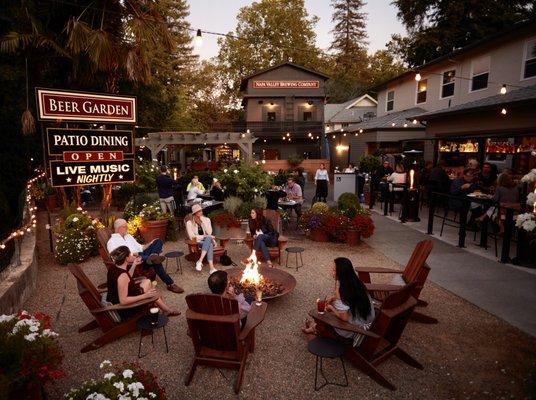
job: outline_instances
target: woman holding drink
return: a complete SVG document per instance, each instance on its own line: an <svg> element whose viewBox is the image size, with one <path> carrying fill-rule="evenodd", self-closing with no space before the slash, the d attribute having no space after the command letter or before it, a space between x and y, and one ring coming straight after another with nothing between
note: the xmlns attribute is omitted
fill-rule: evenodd
<svg viewBox="0 0 536 400"><path fill-rule="evenodd" d="M359 280L351 262L348 258L342 257L338 257L334 261L332 269L332 274L337 283L332 297L326 300L325 307L325 312L333 313L336 317L343 321L353 324L365 330L369 329L375 317L375 313L371 298L368 294L365 285ZM316 335L335 338L349 343L353 342L354 347L359 345L364 336L351 332L338 329L325 324L317 324L306 319L305 325L301 330L312 339ZM318 309L322 308L323 304L320 303Z"/></svg>
<svg viewBox="0 0 536 400"><path fill-rule="evenodd" d="M116 265L109 267L107 275L107 301L113 304L128 305L144 299L151 298L158 294L148 278L137 282L132 279L127 269L130 263L134 267L142 263L141 257L134 257L127 246L120 246L109 254ZM176 316L180 315L180 311L170 308L160 296L154 303L168 316ZM119 315L124 319L138 312L138 308L123 310L118 310Z"/></svg>

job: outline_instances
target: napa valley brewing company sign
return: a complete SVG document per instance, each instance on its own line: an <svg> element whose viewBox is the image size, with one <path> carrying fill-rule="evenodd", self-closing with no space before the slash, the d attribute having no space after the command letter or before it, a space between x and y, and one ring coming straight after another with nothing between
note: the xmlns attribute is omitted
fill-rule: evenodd
<svg viewBox="0 0 536 400"><path fill-rule="evenodd" d="M45 131L44 140L52 187L78 186L130 182L135 180L134 161L134 145L132 130L113 130L58 128L47 127ZM117 96L44 89L37 89L39 117L42 121L78 121L86 124L77 124L86 127L88 122L106 124L110 123L133 124L136 120L136 97Z"/></svg>
<svg viewBox="0 0 536 400"><path fill-rule="evenodd" d="M315 80L261 80L259 81L253 81L253 89L288 89L290 88L295 89L316 89L320 87L319 81Z"/></svg>

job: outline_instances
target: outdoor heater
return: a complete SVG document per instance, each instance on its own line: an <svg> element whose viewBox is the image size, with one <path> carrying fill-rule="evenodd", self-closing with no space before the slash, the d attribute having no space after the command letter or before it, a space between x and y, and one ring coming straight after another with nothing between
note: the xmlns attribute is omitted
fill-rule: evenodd
<svg viewBox="0 0 536 400"><path fill-rule="evenodd" d="M403 205L401 218L400 218L402 222L420 222L419 213L419 196L420 194L418 189L414 187L414 176L415 172L412 168L409 173L410 181L409 188L405 191L403 199Z"/></svg>

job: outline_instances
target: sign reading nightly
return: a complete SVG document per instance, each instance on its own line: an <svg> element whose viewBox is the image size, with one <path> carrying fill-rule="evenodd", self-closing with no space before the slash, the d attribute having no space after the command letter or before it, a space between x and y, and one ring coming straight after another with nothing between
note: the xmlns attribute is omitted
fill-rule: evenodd
<svg viewBox="0 0 536 400"><path fill-rule="evenodd" d="M90 93L74 92L44 89L37 89L37 100L40 120L54 120L98 122L110 122L132 124L136 123L136 97L105 95Z"/></svg>
<svg viewBox="0 0 536 400"><path fill-rule="evenodd" d="M286 89L290 88L295 89L316 89L320 87L319 81L309 80L301 81L303 80L287 80L283 81L277 80L265 80L261 81L253 81L253 89Z"/></svg>
<svg viewBox="0 0 536 400"><path fill-rule="evenodd" d="M104 130L74 129L47 128L48 155L62 155L66 152L101 151L110 151L121 152L127 154L134 154L133 143L133 136L132 131L120 130Z"/></svg>
<svg viewBox="0 0 536 400"><path fill-rule="evenodd" d="M53 187L78 186L101 184L106 184L130 182L134 181L134 159L117 162L104 162L100 163L90 162L80 162L66 163L62 160L54 160L50 161L50 174Z"/></svg>

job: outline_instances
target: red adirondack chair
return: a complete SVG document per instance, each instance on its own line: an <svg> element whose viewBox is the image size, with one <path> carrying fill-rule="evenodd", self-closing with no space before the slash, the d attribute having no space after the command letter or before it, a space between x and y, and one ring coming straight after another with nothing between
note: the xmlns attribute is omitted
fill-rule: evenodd
<svg viewBox="0 0 536 400"><path fill-rule="evenodd" d="M364 282L371 297L376 300L381 301L391 293L400 289L407 284L414 283L412 295L418 302L418 307L426 307L428 303L419 299L422 290L425 284L430 268L426 263L426 261L433 247L433 242L430 240L424 240L417 244L405 268L403 271L392 269L377 267L364 267L356 268L356 271L361 281ZM400 282L395 284L377 284L371 283L370 273L386 274L384 273L400 275ZM419 322L432 324L439 323L437 319L423 314L416 311L411 318Z"/></svg>
<svg viewBox="0 0 536 400"><path fill-rule="evenodd" d="M376 314L376 318L369 331L362 330L355 325L342 321L329 311L322 315L318 314L316 309L310 311L309 315L319 324L326 324L336 328L364 335L364 339L358 347L347 346L344 356L355 366L384 387L395 391L397 389L376 367L393 355L397 356L400 360L413 367L423 369L422 365L399 346L399 340L418 301L411 296L414 284L410 284L397 291L391 293L385 298Z"/></svg>
<svg viewBox="0 0 536 400"><path fill-rule="evenodd" d="M239 370L234 387L235 393L239 393L248 354L254 352L255 338L255 328L263 321L267 306L266 302L259 306L254 305L248 315L246 324L241 331L240 326L240 321L237 301L217 295L207 294L191 294L185 297L188 307L186 314L188 326L188 333L192 340L195 352L195 356L190 370L185 381L185 385L189 386L198 365L204 365L219 368L227 368Z"/></svg>

